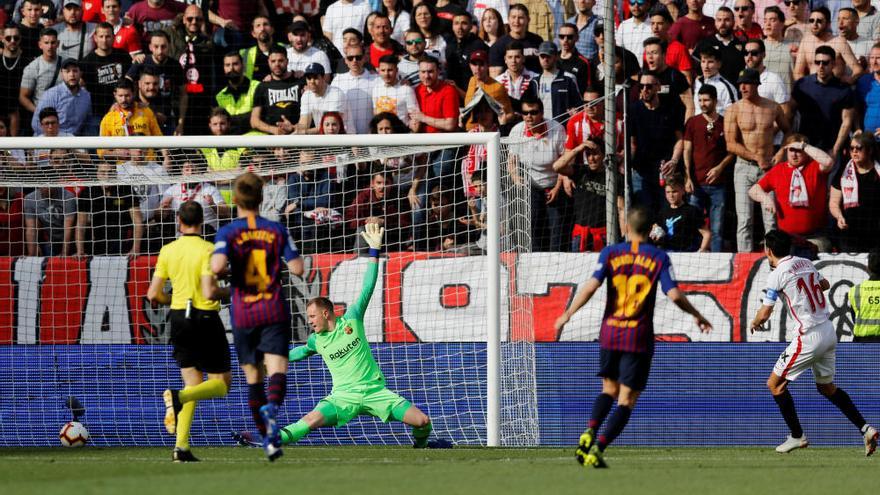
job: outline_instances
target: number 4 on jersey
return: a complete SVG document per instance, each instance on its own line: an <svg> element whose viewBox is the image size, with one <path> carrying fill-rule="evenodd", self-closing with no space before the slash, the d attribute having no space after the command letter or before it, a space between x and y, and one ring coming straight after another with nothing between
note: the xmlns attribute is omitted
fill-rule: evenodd
<svg viewBox="0 0 880 495"><path fill-rule="evenodd" d="M249 286L257 288L258 292L262 293L266 292L271 281L268 273L266 261L267 255L265 249L252 249L248 258L244 273L245 283Z"/></svg>

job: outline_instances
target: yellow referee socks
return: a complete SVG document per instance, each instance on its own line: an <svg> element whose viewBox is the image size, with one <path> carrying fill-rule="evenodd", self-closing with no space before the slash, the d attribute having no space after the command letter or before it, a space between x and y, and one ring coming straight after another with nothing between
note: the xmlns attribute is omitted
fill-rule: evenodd
<svg viewBox="0 0 880 495"><path fill-rule="evenodd" d="M227 387L224 381L220 379L211 379L192 387L187 387L179 392L179 401L184 404L189 402L221 397L227 395Z"/></svg>
<svg viewBox="0 0 880 495"><path fill-rule="evenodd" d="M194 415L194 411L196 406L196 402L191 401L183 404L182 408L177 417L176 434L176 447L185 450L189 450L189 444L190 430Z"/></svg>

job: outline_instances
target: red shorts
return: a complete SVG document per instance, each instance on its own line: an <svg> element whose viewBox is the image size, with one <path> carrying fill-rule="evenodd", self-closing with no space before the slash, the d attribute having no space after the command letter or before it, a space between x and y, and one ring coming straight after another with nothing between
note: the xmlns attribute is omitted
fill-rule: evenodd
<svg viewBox="0 0 880 495"><path fill-rule="evenodd" d="M571 246L572 252L588 252L593 251L598 252L605 246L606 234L606 227L593 227L583 226L575 224L572 230L572 242Z"/></svg>

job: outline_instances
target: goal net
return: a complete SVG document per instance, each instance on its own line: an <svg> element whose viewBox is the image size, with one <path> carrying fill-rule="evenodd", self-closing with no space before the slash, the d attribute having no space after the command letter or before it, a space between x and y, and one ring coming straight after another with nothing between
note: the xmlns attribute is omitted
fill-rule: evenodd
<svg viewBox="0 0 880 495"><path fill-rule="evenodd" d="M506 159L506 145L498 149L496 135L471 133L444 136L236 136L217 138L64 138L6 141L0 154L0 352L2 359L0 445L57 445L58 429L72 417L65 400L75 396L85 408L84 422L95 445L170 445L174 438L164 435L162 390L183 386L171 352L167 308L151 306L145 297L160 247L176 238L175 210L183 200L197 200L205 210L204 236L210 240L217 229L237 214L231 202L231 180L246 169L266 179L261 215L286 224L306 262L303 277L285 275L285 289L291 301L294 344L309 337L304 305L310 297L328 296L341 312L358 297L366 264L359 232L367 217L379 217L386 228L386 248L380 261L380 276L365 318L365 330L390 388L430 414L437 436L468 445L536 445L538 441L534 348L528 302L511 302L509 281L516 270L516 253L528 251L527 204L497 173ZM194 444L232 444L231 432L253 428L247 406L247 388L233 354L233 385L227 398L200 402L192 430ZM295 422L331 390L330 378L319 355L290 365L287 396L279 421ZM341 428L320 429L302 441L306 444L409 444L409 429L364 416ZM228 308L220 314L229 329Z"/></svg>

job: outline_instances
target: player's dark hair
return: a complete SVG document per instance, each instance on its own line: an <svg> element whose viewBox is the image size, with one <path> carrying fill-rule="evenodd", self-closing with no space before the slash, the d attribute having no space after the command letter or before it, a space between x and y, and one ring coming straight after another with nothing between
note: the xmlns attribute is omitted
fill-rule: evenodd
<svg viewBox="0 0 880 495"><path fill-rule="evenodd" d="M182 203L177 212L178 217L183 225L190 227L197 227L203 223L204 216L201 204L193 200L189 200Z"/></svg>
<svg viewBox="0 0 880 495"><path fill-rule="evenodd" d="M333 302L329 299L325 297L316 297L309 300L307 304L307 307L314 305L318 307L321 310L326 310L333 314L334 312L334 306Z"/></svg>
<svg viewBox="0 0 880 495"><path fill-rule="evenodd" d="M236 205L244 209L253 211L258 210L263 198L262 188L264 183L263 179L259 176L250 172L246 172L235 179L233 187L233 200Z"/></svg>
<svg viewBox="0 0 880 495"><path fill-rule="evenodd" d="M628 211L627 218L627 222L631 231L640 236L647 238L654 223L653 215L650 210L642 206L635 206Z"/></svg>
<svg viewBox="0 0 880 495"><path fill-rule="evenodd" d="M871 279L875 279L880 278L880 250L874 249L869 253L867 261L867 268Z"/></svg>
<svg viewBox="0 0 880 495"><path fill-rule="evenodd" d="M774 256L781 258L789 255L791 251L792 241L791 237L783 231L774 229L766 233L764 239L764 246L769 249Z"/></svg>

